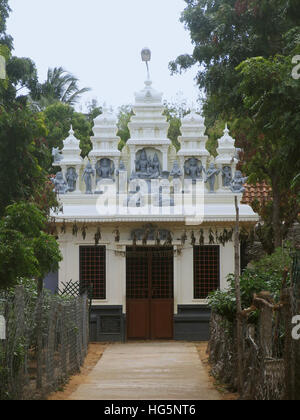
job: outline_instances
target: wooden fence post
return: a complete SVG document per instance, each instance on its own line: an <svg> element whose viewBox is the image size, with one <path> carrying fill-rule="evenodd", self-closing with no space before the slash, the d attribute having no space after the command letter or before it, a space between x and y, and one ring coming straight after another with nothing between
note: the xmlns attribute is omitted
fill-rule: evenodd
<svg viewBox="0 0 300 420"><path fill-rule="evenodd" d="M238 369L238 390L240 394L242 394L244 382L243 377L243 323L241 314L242 314L241 296L240 285L240 257L239 220L239 209L237 196L235 196L236 219L235 230L234 244L235 252L235 288L237 311L236 315L237 319L237 347Z"/></svg>
<svg viewBox="0 0 300 420"><path fill-rule="evenodd" d="M43 330L42 321L43 313L42 309L43 303L43 280L38 278L38 291L37 308L36 317L37 315L36 329L37 351L36 350L37 356L37 370L36 387L39 391L42 387L43 383Z"/></svg>

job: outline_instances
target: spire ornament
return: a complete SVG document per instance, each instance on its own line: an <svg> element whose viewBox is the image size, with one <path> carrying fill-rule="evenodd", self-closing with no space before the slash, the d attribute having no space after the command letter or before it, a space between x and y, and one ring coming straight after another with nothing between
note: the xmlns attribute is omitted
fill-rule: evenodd
<svg viewBox="0 0 300 420"><path fill-rule="evenodd" d="M142 61L146 63L147 70L147 74L148 82L150 79L150 74L149 63L151 60L151 50L148 48L144 48L141 53Z"/></svg>

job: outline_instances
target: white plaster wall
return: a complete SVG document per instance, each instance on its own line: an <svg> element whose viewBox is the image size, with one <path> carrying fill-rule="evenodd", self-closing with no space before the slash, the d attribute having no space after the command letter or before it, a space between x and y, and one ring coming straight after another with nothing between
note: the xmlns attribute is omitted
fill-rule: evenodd
<svg viewBox="0 0 300 420"><path fill-rule="evenodd" d="M226 244L224 248L221 244L220 247L220 262L221 260L220 269L220 284L221 290L225 290L226 289L228 285L227 278L228 275L234 273L235 267L234 256L235 252L234 247L234 242L230 242Z"/></svg>
<svg viewBox="0 0 300 420"><path fill-rule="evenodd" d="M126 306L126 258L114 251L120 251L123 249L115 246L114 236L111 232L115 229L110 227L105 229L101 228L102 239L98 244L106 247L106 300L93 300L93 305L123 305L124 311ZM62 283L66 283L73 279L74 282L79 281L80 276L79 269L79 246L93 246L96 227L89 227L87 237L84 241L79 231L77 237L73 236L69 228L67 233L61 236L59 243L63 258L59 268L59 287L63 288Z"/></svg>
<svg viewBox="0 0 300 420"><path fill-rule="evenodd" d="M94 300L92 304L99 305L122 305L124 314L126 311L126 259L123 253L126 249L126 245L133 245L130 241L130 231L134 228L129 226L125 226L120 230L121 234L121 240L120 244L115 244L113 231L117 228L113 226L101 227L102 238L99 244L106 246L106 300ZM193 249L190 243L190 232L187 231L188 239L185 246L180 253L174 253L174 312L177 313L177 306L183 304L205 304L206 300L200 300L194 299ZM67 284L71 279L74 281L79 281L79 246L93 246L96 227L89 225L86 241L82 239L80 230L77 237L73 237L70 226L67 233L60 237L60 246L63 257L63 261L60 263L59 276L59 285L62 289L62 282ZM233 242L229 242L224 247L220 244L220 277L221 289L223 290L227 287L227 283L226 279L229 274L234 272L234 246ZM180 238L182 230L172 229L174 233L174 239ZM181 246L175 244L175 248L180 250Z"/></svg>

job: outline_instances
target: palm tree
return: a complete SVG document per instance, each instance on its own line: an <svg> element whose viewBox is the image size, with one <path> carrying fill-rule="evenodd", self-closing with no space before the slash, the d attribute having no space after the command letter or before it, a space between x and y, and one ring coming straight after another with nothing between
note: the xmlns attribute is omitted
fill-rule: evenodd
<svg viewBox="0 0 300 420"><path fill-rule="evenodd" d="M58 102L62 102L70 105L74 105L78 101L80 96L86 92L90 91L90 88L79 89L78 84L79 81L76 77L69 73L61 67L56 67L53 69L49 68L46 81L38 86L38 94L32 95L31 97L33 105L37 106L40 109L44 109L48 106L54 103Z"/></svg>

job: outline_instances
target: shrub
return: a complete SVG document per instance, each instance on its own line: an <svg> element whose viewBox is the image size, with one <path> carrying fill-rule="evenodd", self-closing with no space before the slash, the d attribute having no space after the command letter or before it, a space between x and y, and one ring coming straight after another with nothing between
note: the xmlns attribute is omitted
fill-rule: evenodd
<svg viewBox="0 0 300 420"><path fill-rule="evenodd" d="M287 248L279 248L271 255L263 257L260 261L253 263L252 267L244 270L240 278L242 309L245 309L251 306L253 299L253 295L262 291L269 291L274 298L275 302L279 302L284 270L286 268L290 269L292 263L291 250L288 246ZM229 288L225 291L220 291L212 292L209 297L209 304L214 312L226 318L228 321L233 322L236 316L235 278L232 273L228 277ZM288 283L290 280L290 272L288 275ZM252 320L255 321L255 315Z"/></svg>

